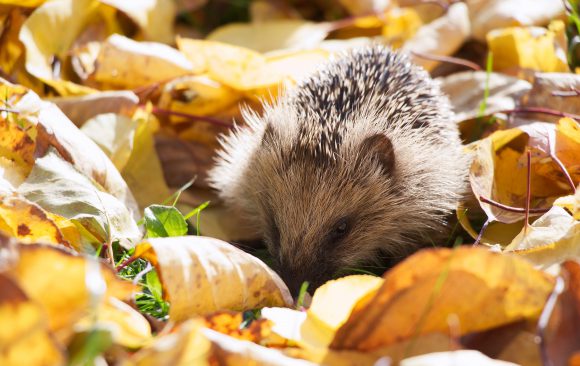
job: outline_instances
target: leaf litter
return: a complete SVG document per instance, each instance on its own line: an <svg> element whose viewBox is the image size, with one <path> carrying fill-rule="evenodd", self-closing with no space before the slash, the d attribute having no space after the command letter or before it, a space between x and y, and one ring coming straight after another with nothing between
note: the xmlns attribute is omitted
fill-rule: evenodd
<svg viewBox="0 0 580 366"><path fill-rule="evenodd" d="M433 365L504 365L577 364L580 357L579 235L580 131L580 22L578 1L422 1L250 2L238 8L206 1L6 0L0 6L0 331L0 364L112 364L133 365L184 364L353 365L370 364ZM477 245L422 250L380 276L350 275L326 283L310 297L304 289L297 307L279 276L263 261L227 242L246 248L257 234L223 209L204 183L220 133L243 121L242 110L248 106L260 112L262 100L273 100L282 88L289 88L325 61L347 49L379 41L412 54L414 60L436 76L456 112L455 120L473 160L470 167L470 192L457 210L461 229L448 241ZM477 70L448 73L445 63L453 61ZM489 57L469 53L475 43Z"/></svg>

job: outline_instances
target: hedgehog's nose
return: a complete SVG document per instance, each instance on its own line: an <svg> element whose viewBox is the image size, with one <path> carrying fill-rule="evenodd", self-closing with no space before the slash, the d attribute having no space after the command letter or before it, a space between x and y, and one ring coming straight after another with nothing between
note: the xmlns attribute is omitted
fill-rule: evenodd
<svg viewBox="0 0 580 366"><path fill-rule="evenodd" d="M292 294L293 298L297 298L304 283L308 281L307 291L312 294L323 282L321 279L320 273L316 273L312 274L305 271L294 270L288 271L281 267L279 270L281 277L284 281Z"/></svg>

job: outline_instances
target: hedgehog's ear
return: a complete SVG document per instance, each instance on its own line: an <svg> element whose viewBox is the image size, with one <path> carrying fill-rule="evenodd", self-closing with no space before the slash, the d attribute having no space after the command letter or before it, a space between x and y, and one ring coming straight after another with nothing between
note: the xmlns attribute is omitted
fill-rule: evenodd
<svg viewBox="0 0 580 366"><path fill-rule="evenodd" d="M379 133L368 137L362 142L360 151L366 156L370 155L372 158L377 159L382 166L385 172L389 174L395 169L395 154L392 142L387 136L381 133Z"/></svg>

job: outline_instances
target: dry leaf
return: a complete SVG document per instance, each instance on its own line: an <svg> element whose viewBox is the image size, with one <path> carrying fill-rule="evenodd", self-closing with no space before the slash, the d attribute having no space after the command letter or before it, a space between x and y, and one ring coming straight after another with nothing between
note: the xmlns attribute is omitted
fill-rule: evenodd
<svg viewBox="0 0 580 366"><path fill-rule="evenodd" d="M139 102L139 98L132 91L106 91L79 97L63 97L50 99L78 128L82 127L85 122L94 117L100 114L110 113L121 114L129 116L133 113Z"/></svg>
<svg viewBox="0 0 580 366"><path fill-rule="evenodd" d="M515 108L521 95L529 91L532 87L529 82L498 73L490 73L488 86L486 86L487 73L482 71L467 71L453 74L449 76L437 79L440 83L442 91L448 95L453 107L455 114L455 122L460 122L477 117L479 114L480 106L484 98L484 93L487 88L489 94L486 100L485 115L489 115L504 110L510 110Z"/></svg>
<svg viewBox="0 0 580 366"><path fill-rule="evenodd" d="M49 328L60 341L66 341L74 331L73 325L91 311L91 301L98 300L97 304L110 296L121 298L129 298L137 288L130 283L118 278L112 269L98 262L94 258L83 257L53 246L33 244L18 246L18 259L4 273L12 277L28 297L42 307L47 317ZM88 280L95 281L90 283L93 287L88 286ZM95 285L98 289L101 293L95 293Z"/></svg>
<svg viewBox="0 0 580 366"><path fill-rule="evenodd" d="M131 1L117 0L99 0L102 4L107 4L123 12L139 26L143 34L145 39L152 41L167 43L171 43L174 37L173 30L173 24L176 13L176 6L174 1L170 0Z"/></svg>
<svg viewBox="0 0 580 366"><path fill-rule="evenodd" d="M535 27L525 28L520 28L516 27L494 30L487 34L487 41L490 50L493 54L493 66L494 70L505 70L517 68L528 69L546 72L568 72L569 68L566 56L567 52L567 46L565 34L565 24L561 21L553 21L550 25L548 29Z"/></svg>
<svg viewBox="0 0 580 366"><path fill-rule="evenodd" d="M499 360L494 360L477 351L469 350L459 350L461 351L444 352L427 354L406 359L401 361L400 366L461 366L465 365L476 366L518 366L516 364Z"/></svg>
<svg viewBox="0 0 580 366"><path fill-rule="evenodd" d="M428 54L450 56L461 47L470 34L470 24L468 16L468 7L463 3L456 3L450 6L446 14L430 23L418 29L417 33L403 45L402 50L406 52L410 52L415 51ZM415 57L413 61L431 71L438 63L438 62Z"/></svg>
<svg viewBox="0 0 580 366"><path fill-rule="evenodd" d="M45 156L36 160L34 167L24 183L18 187L18 193L47 211L71 220L85 229L92 237L88 236L84 239L94 243L111 243L117 240L124 248L131 248L142 235L130 212L117 198L99 189L91 180L74 169L72 165L65 161L52 149Z"/></svg>
<svg viewBox="0 0 580 366"><path fill-rule="evenodd" d="M525 0L466 0L472 25L472 33L475 38L480 41L484 41L487 34L492 30L517 25L527 26L536 25L542 25L546 24L553 19L562 17L565 13L562 1L544 0L535 0L532 2Z"/></svg>
<svg viewBox="0 0 580 366"><path fill-rule="evenodd" d="M231 23L216 29L207 36L205 40L225 43L246 48L259 52L267 52L277 50L294 50L314 48L326 37L330 28L328 24L322 23L315 23L302 20L278 20L256 23Z"/></svg>
<svg viewBox="0 0 580 366"><path fill-rule="evenodd" d="M269 306L290 306L293 302L287 287L277 275L260 260L226 243L213 238L190 236L184 237L158 238L148 239L137 246L136 252L142 257L151 261L159 271L164 290L164 296L171 302L170 317L173 321L179 322L200 314L206 314L219 310L245 310Z"/></svg>
<svg viewBox="0 0 580 366"><path fill-rule="evenodd" d="M434 249L424 250L412 256L385 274L384 282L373 298L362 300L355 308L349 319L338 331L330 346L335 349L371 350L424 334L449 332L448 318L452 313L459 323L458 335L492 328L523 319L537 319L553 286L553 277L534 269L528 262L517 257L503 255L480 248L459 247L455 249Z"/></svg>
<svg viewBox="0 0 580 366"><path fill-rule="evenodd" d="M504 250L514 252L542 268L548 267L554 264L561 263L567 259L580 257L580 223L571 216L561 207L554 206L551 210L539 218L531 225L521 231Z"/></svg>
<svg viewBox="0 0 580 366"><path fill-rule="evenodd" d="M0 364L5 366L32 365L64 365L63 349L54 339L49 331L46 315L41 306L35 302L30 300L20 287L10 277L0 273L0 320L0 342L2 349L0 356Z"/></svg>
<svg viewBox="0 0 580 366"><path fill-rule="evenodd" d="M195 73L200 71L178 51L164 44L149 42L138 42L120 35L112 35L102 44L93 75L94 80L105 85L119 88L134 88L158 82L163 82L190 73Z"/></svg>
<svg viewBox="0 0 580 366"><path fill-rule="evenodd" d="M211 343L200 331L202 326L202 322L198 320L190 320L183 323L175 330L172 333L160 335L153 339L152 342L142 348L120 364L124 366L154 366L163 365L186 366L190 365L203 366L210 366L210 358L212 351Z"/></svg>

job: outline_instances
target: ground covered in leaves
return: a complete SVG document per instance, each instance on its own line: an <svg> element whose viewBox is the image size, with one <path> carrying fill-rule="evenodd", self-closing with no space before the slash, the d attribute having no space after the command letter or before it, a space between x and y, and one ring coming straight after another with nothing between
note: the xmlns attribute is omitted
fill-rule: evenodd
<svg viewBox="0 0 580 366"><path fill-rule="evenodd" d="M577 0L342 1L65 0L0 0L0 365L169 365L312 365L580 365L580 160L580 5ZM244 105L256 109L330 58L343 51L379 41L408 53L437 79L453 105L467 153L473 157L469 172L471 194L457 207L457 227L448 241L454 248L431 248L418 252L381 276L358 274L327 282L310 297L305 283L298 299L292 299L285 285L249 243L257 239L225 211L204 182L221 134L243 120L240 111Z"/></svg>

